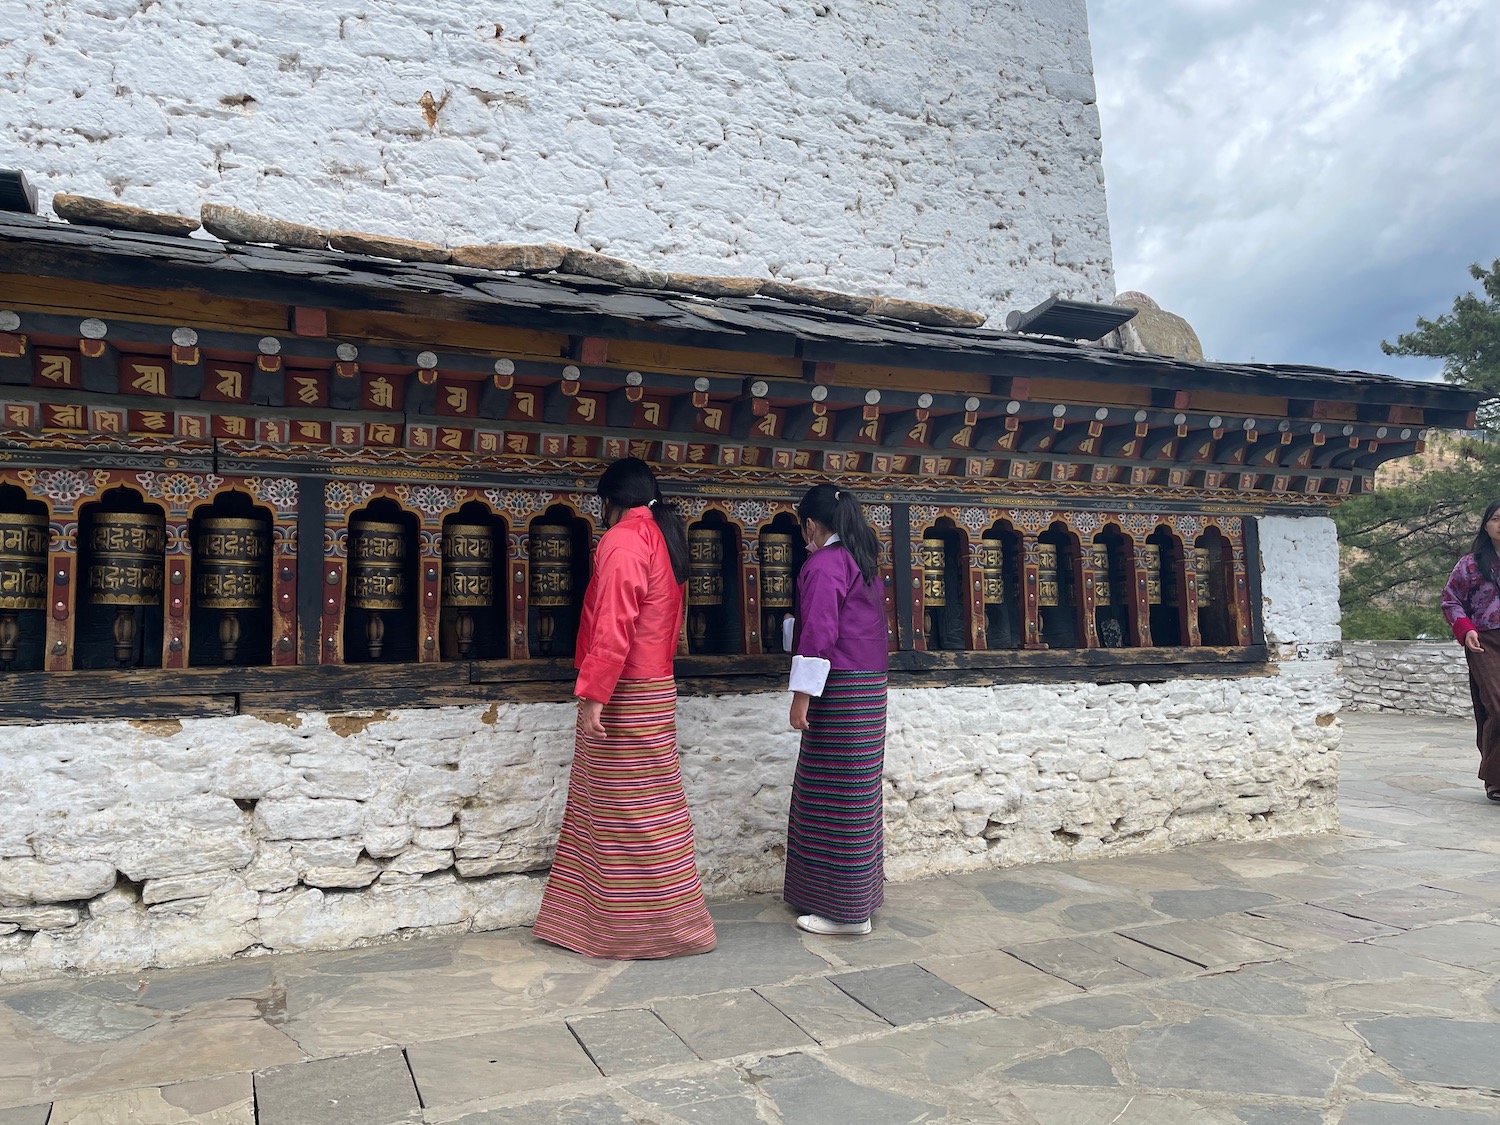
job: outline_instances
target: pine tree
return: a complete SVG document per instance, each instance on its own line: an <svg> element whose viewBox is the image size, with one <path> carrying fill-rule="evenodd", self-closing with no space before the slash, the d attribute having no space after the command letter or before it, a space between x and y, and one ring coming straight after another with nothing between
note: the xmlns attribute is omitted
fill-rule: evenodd
<svg viewBox="0 0 1500 1125"><path fill-rule="evenodd" d="M1443 359L1445 380L1486 393L1475 433L1458 437L1447 449L1454 456L1405 480L1344 504L1335 513L1346 564L1341 595L1345 636L1350 639L1444 636L1447 629L1437 608L1440 591L1455 561L1466 552L1487 502L1500 496L1500 262L1497 258L1488 270L1472 264L1469 271L1484 293L1467 292L1455 298L1452 312L1430 320L1418 317L1416 329L1380 345L1386 354Z"/></svg>

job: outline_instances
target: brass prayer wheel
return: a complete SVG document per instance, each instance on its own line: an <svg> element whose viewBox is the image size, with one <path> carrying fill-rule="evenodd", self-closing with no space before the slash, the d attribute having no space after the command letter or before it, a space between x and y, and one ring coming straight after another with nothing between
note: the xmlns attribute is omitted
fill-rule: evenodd
<svg viewBox="0 0 1500 1125"><path fill-rule="evenodd" d="M94 515L87 538L90 560L87 585L90 604L116 606L116 618L113 624L114 655L121 668L128 667L133 659L137 634L136 607L160 605L163 595L165 572L165 522L161 512L139 513L98 512Z"/></svg>
<svg viewBox="0 0 1500 1125"><path fill-rule="evenodd" d="M1004 575L1003 571L1004 555L1002 542L997 539L983 538L979 541L978 552L978 559L982 580L982 601L984 605L996 605L1003 604L1005 600Z"/></svg>
<svg viewBox="0 0 1500 1125"><path fill-rule="evenodd" d="M792 606L795 587L793 576L794 556L792 535L786 533L762 532L759 537L760 579L761 605L767 609L784 609Z"/></svg>
<svg viewBox="0 0 1500 1125"><path fill-rule="evenodd" d="M1147 544L1141 551L1146 578L1148 604L1157 605L1162 604L1161 556L1159 547L1155 544Z"/></svg>
<svg viewBox="0 0 1500 1125"><path fill-rule="evenodd" d="M373 611L399 610L403 608L406 582L405 565L407 546L405 529L401 524L372 521L355 521L350 524L350 603L357 608Z"/></svg>
<svg viewBox="0 0 1500 1125"><path fill-rule="evenodd" d="M89 602L98 605L131 606L160 605L164 586L165 524L161 513L125 513L101 512L94 515L87 540L90 559L88 578Z"/></svg>
<svg viewBox="0 0 1500 1125"><path fill-rule="evenodd" d="M443 528L442 548L443 566L442 596L444 604L459 607L477 608L492 607L495 603L493 529L487 525L448 523Z"/></svg>
<svg viewBox="0 0 1500 1125"><path fill-rule="evenodd" d="M240 611L264 609L267 600L266 579L269 541L264 522L251 518L208 517L199 522L194 575L195 604L203 608L220 610L219 633L221 657L225 663L234 663L238 654L241 634Z"/></svg>
<svg viewBox="0 0 1500 1125"><path fill-rule="evenodd" d="M1038 605L1044 607L1057 607L1060 603L1060 589L1058 567L1058 548L1055 544L1039 543L1037 547L1038 571Z"/></svg>
<svg viewBox="0 0 1500 1125"><path fill-rule="evenodd" d="M1094 543L1090 547L1092 565L1094 573L1093 582L1095 607L1113 605L1113 588L1108 545L1101 543Z"/></svg>
<svg viewBox="0 0 1500 1125"><path fill-rule="evenodd" d="M0 610L43 610L46 604L49 534L48 519L44 514L0 513Z"/></svg>
<svg viewBox="0 0 1500 1125"><path fill-rule="evenodd" d="M695 527L688 530L689 570L687 599L689 606L718 606L723 603L724 589L723 569L724 549L722 533L717 528Z"/></svg>
<svg viewBox="0 0 1500 1125"><path fill-rule="evenodd" d="M0 512L0 669L7 669L17 656L20 634L18 612L25 610L45 609L49 534L47 516Z"/></svg>
<svg viewBox="0 0 1500 1125"><path fill-rule="evenodd" d="M946 544L942 538L925 538L920 541L918 554L922 572L922 584L924 604L928 607L942 607L947 605L946 576Z"/></svg>
<svg viewBox="0 0 1500 1125"><path fill-rule="evenodd" d="M562 525L536 525L531 528L529 600L531 605L543 607L559 607L572 605L572 541L570 528Z"/></svg>
<svg viewBox="0 0 1500 1125"><path fill-rule="evenodd" d="M460 658L467 658L471 651L475 634L474 609L492 607L495 602L493 529L489 525L448 522L443 529L442 546L443 566L442 595L444 604L458 609L455 625L455 640Z"/></svg>
<svg viewBox="0 0 1500 1125"><path fill-rule="evenodd" d="M224 610L255 610L265 608L267 595L267 564L270 540L263 521L248 518L206 517L199 522L194 567L195 604L201 608Z"/></svg>
<svg viewBox="0 0 1500 1125"><path fill-rule="evenodd" d="M1191 556L1193 569L1195 573L1197 590L1196 605L1199 609L1208 607L1211 603L1210 577L1211 571L1211 558L1209 549L1205 547L1193 547Z"/></svg>

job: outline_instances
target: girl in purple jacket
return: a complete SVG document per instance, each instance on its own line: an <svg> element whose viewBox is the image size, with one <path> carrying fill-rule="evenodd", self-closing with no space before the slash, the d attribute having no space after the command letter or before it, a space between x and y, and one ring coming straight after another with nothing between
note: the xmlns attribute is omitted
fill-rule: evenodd
<svg viewBox="0 0 1500 1125"><path fill-rule="evenodd" d="M883 903L883 774L887 700L888 632L879 567L880 544L851 491L823 483L809 490L796 508L809 553L798 579L798 613L792 640L790 726L803 732L791 797L786 855L784 899L803 914L796 921L804 931L829 935L870 933L872 912Z"/></svg>

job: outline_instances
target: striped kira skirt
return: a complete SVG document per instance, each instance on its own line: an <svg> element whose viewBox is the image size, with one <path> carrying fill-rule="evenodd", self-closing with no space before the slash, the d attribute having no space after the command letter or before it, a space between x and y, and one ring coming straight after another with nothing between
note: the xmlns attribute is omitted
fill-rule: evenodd
<svg viewBox="0 0 1500 1125"><path fill-rule="evenodd" d="M577 732L566 806L556 853L533 932L540 939L591 957L615 959L655 959L707 952L717 943L695 864L693 830L686 803L675 740L676 683L669 679L620 681L602 716L607 738L593 742Z"/></svg>
<svg viewBox="0 0 1500 1125"><path fill-rule="evenodd" d="M794 908L843 923L863 922L883 903L883 764L886 726L887 676L885 672L831 671L822 696L811 699L808 716L811 729L803 732L793 785L788 828L784 898Z"/></svg>

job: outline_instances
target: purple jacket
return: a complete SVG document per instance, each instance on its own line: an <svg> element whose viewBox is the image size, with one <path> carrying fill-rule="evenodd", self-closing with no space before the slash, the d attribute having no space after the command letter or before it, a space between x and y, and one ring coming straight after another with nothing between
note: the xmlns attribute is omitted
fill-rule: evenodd
<svg viewBox="0 0 1500 1125"><path fill-rule="evenodd" d="M808 555L798 579L799 603L793 646L794 655L828 660L833 671L885 671L888 667L888 636L882 583L878 574L867 586L850 552L836 542Z"/></svg>
<svg viewBox="0 0 1500 1125"><path fill-rule="evenodd" d="M1442 610L1457 640L1462 642L1467 633L1476 629L1484 631L1500 629L1500 591L1493 582L1482 576L1473 554L1466 554L1456 564L1443 591L1441 602Z"/></svg>

